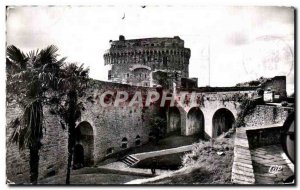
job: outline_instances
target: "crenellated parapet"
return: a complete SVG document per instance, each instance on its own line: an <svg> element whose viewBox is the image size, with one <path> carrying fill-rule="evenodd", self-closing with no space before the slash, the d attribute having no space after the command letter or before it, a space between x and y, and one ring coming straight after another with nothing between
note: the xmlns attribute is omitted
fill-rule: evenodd
<svg viewBox="0 0 300 190"><path fill-rule="evenodd" d="M189 59L190 57L190 49L186 48L171 48L151 47L146 47L148 48L140 47L135 47L137 48L127 49L113 49L107 50L105 54L104 55L105 65L108 64L114 64L117 62L113 62L119 59L125 59L129 57L142 57L140 58L151 56L155 58L157 57L157 58L165 56L169 56L169 57L173 56L175 58L184 60L185 59Z"/></svg>

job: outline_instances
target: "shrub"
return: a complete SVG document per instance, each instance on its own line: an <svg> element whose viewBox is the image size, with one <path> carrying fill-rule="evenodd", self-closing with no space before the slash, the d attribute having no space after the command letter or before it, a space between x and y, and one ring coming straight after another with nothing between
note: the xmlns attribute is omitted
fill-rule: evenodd
<svg viewBox="0 0 300 190"><path fill-rule="evenodd" d="M182 181L176 176L172 177L178 179L173 183L187 183L187 180L193 183L204 184L202 183L215 184L225 184L231 183L231 173L233 161L233 138L219 138L217 139L212 139L211 141L201 142L194 145L193 151L184 155L182 160L182 164L184 168L191 169L191 172L186 173L185 175L181 174ZM222 152L222 154L218 154L218 152Z"/></svg>

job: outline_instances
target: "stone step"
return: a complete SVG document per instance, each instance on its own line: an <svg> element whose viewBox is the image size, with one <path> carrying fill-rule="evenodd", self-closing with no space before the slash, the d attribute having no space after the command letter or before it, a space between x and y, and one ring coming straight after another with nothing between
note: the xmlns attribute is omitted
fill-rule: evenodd
<svg viewBox="0 0 300 190"><path fill-rule="evenodd" d="M136 158L130 155L128 156L123 159L122 158L122 162L126 164L126 165L130 167L136 164L139 160Z"/></svg>
<svg viewBox="0 0 300 190"><path fill-rule="evenodd" d="M123 158L123 163L127 164L128 166L132 166L135 162L132 161L125 158L124 160Z"/></svg>
<svg viewBox="0 0 300 190"><path fill-rule="evenodd" d="M138 159L130 155L126 157L128 158L126 159L129 159L135 162L140 161Z"/></svg>
<svg viewBox="0 0 300 190"><path fill-rule="evenodd" d="M135 163L135 161L127 157L124 159L124 160L130 163Z"/></svg>
<svg viewBox="0 0 300 190"><path fill-rule="evenodd" d="M134 164L136 162L128 158L124 159L131 164Z"/></svg>
<svg viewBox="0 0 300 190"><path fill-rule="evenodd" d="M126 158L125 160L131 164L132 165L136 163L137 162L130 159Z"/></svg>
<svg viewBox="0 0 300 190"><path fill-rule="evenodd" d="M128 161L124 159L120 161L122 162L128 166L131 166L133 164L129 162Z"/></svg>

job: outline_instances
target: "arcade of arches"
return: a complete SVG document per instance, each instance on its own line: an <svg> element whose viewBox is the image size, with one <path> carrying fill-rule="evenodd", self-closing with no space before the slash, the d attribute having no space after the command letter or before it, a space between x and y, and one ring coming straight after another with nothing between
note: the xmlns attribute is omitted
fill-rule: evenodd
<svg viewBox="0 0 300 190"><path fill-rule="evenodd" d="M212 114L207 115L207 117L213 117L211 118L205 118L205 114L199 107L195 107L191 108L188 112L182 111L183 113L176 107L170 107L168 111L168 116L167 133L172 133L176 131L181 132L182 135L198 135L201 139L205 138L210 137L214 138L219 136L223 133L226 132L231 128L232 128L235 121L235 118L233 114L229 109L223 108L219 109ZM211 126L209 123L205 125L205 121L212 121ZM209 132L209 128L212 128L211 133L206 133L206 129Z"/></svg>

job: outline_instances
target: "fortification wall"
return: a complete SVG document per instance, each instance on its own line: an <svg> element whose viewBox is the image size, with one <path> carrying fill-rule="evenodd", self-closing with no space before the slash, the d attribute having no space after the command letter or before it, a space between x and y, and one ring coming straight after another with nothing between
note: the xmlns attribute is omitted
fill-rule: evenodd
<svg viewBox="0 0 300 190"><path fill-rule="evenodd" d="M89 152L92 152L92 162L96 163L109 156L113 153L119 152L139 145L148 142L151 129L151 118L162 113L160 109L155 103L148 107L138 106L128 106L129 102L137 91L141 92L143 97L150 91L156 91L155 88L133 86L115 83L92 80L88 85L88 89L83 92L83 96L79 99L83 102L83 107L81 117L77 124L78 125L82 122L88 122L92 128L93 141L89 141ZM165 114L167 120L172 121L172 125L168 124L168 131L176 130L180 128L182 135L191 135L204 129L205 136L214 137L216 124L213 119L217 111L221 109L228 110L235 120L239 111L239 99L243 97L252 98L255 94L257 90L243 90L239 91L209 92L197 92L198 105L188 104L185 103L172 115ZM45 119L44 123L45 125L44 136L42 140L43 145L40 151L40 155L39 180L54 175L60 175L65 176L67 161L67 131L62 129L58 115L51 114L49 107L45 107L44 113ZM7 145L7 178L14 182L21 183L29 182L29 154L27 149L19 151L18 147L15 144ZM283 122L291 109L279 107L262 105L256 107L254 111L245 118L246 127L249 126L266 125ZM129 97L127 101L117 106L113 106L103 107L100 103L100 97L106 91L112 91L115 96L118 91L125 91L129 93ZM14 119L21 114L21 109L12 99L7 102L6 119L7 126ZM7 127L6 135L7 143L13 129ZM109 104L114 98L110 97L104 101ZM189 111L197 106L197 110ZM123 146L125 142L126 146Z"/></svg>
<svg viewBox="0 0 300 190"><path fill-rule="evenodd" d="M201 131L204 127L204 131L199 133L203 133L205 134L199 134L208 138L212 137L216 137L216 134L218 123L216 123L217 119L214 120L217 112L220 111L225 114L226 111L230 113L234 119L237 119L237 116L240 110L240 105L241 101L245 98L253 98L256 94L256 90L248 90L241 89L239 92L237 87L235 91L231 91L215 92L216 91L208 92L197 92L193 95L192 91L185 91L177 92L177 100L185 102L182 104L180 104L181 128L181 135L193 135L200 130ZM192 117L192 112L190 111L194 108L197 108L197 117ZM187 93L185 96L185 101L181 100L181 95ZM196 125L200 128L195 130L195 125L192 123L201 123ZM172 127L169 123L168 127ZM192 99L196 100L193 103Z"/></svg>
<svg viewBox="0 0 300 190"><path fill-rule="evenodd" d="M6 150L6 175L7 179L13 182L16 181L20 183L30 182L28 181L30 181L29 160L29 150L27 149L19 151L19 147L15 144L9 143L9 139L13 133L13 129L7 127L6 129L6 145L7 143ZM8 126L12 120L13 121L16 118L22 113L22 108L18 105L17 105L15 101L10 101L12 102L7 102L6 111L6 126Z"/></svg>
<svg viewBox="0 0 300 190"><path fill-rule="evenodd" d="M67 154L67 132L63 130L59 122L59 118L55 115L50 114L48 106L44 106L44 121L43 138L41 142L42 146L39 152L40 159L39 162L39 179L41 179L55 175L59 175L66 176ZM6 140L7 144L6 155L6 171L7 179L13 182L18 183L30 183L29 153L29 149L25 148L26 149L19 150L18 144L10 143L8 138L10 138L14 129L10 128L9 123L14 120L22 114L22 108L14 102L7 102L6 117Z"/></svg>
<svg viewBox="0 0 300 190"><path fill-rule="evenodd" d="M283 123L286 119L288 115L292 110L291 108L286 108L273 106L265 105L259 105L257 106L256 106L252 113L246 116L244 120L246 125L245 127L253 127L257 126L270 125L274 124Z"/></svg>
<svg viewBox="0 0 300 190"><path fill-rule="evenodd" d="M148 93L149 88L137 87L126 85L97 81L92 81L89 86L90 86L82 100L84 103L84 111L82 111L81 119L78 123L85 121L89 122L93 126L95 140L94 141L94 161L96 162L101 160L107 156L109 156L108 149L112 149L114 153L125 149L122 146L122 139L127 138L127 148L131 148L140 145L136 145L136 140L139 135L141 145L147 142L149 138L151 118L158 113L158 108L154 105L147 107L131 106L133 107L128 106L129 101L133 98L132 96L136 91L140 91L144 95ZM116 93L118 91L125 91L129 93L129 100L124 103L117 107L113 106L103 107L100 104L100 96L106 91L112 91Z"/></svg>
<svg viewBox="0 0 300 190"><path fill-rule="evenodd" d="M178 37L170 38L152 38L128 40L120 37L120 41L112 41L110 49L104 54L105 65L112 65L111 69L109 72L109 80L120 83L131 84L143 86L150 86L150 72L159 70L175 72L176 70L180 75L180 77L188 78L189 74L188 68L190 55L190 49L184 47L184 41Z"/></svg>
<svg viewBox="0 0 300 190"><path fill-rule="evenodd" d="M129 93L129 101L136 91L140 91L144 96L150 88L136 87L114 83L104 82L91 80L87 90L85 92L84 96L79 99L83 102L84 109L82 111L81 119L76 123L79 124L83 121L88 122L93 127L92 161L95 163L103 159L110 154L140 145L148 142L149 138L151 117L159 112L157 107L152 105L147 108L135 106L128 107L128 101L117 107L112 106L106 107L101 107L99 99L102 93L108 90L115 92L120 91L125 91ZM61 118L51 112L49 107L44 107L44 124L45 128L43 132L42 147L40 150L39 173L39 179L43 179L55 175L60 175L65 176L66 172L67 158L67 131L62 129L60 122ZM18 146L14 144L7 144L7 178L13 182L22 183L29 183L30 179L29 162L29 149L19 150ZM20 115L22 110L16 103L7 103L7 132L6 137L8 143L8 139L14 129L8 128L8 123ZM122 138L127 138L127 144L126 148L122 148ZM107 151L112 148L112 153ZM139 140L139 144L135 143Z"/></svg>

